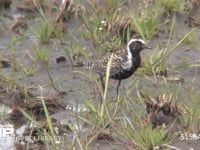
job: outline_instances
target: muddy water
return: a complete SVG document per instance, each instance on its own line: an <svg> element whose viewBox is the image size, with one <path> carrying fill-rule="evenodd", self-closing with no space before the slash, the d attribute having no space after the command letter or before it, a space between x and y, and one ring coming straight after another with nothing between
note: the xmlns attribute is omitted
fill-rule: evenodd
<svg viewBox="0 0 200 150"><path fill-rule="evenodd" d="M50 42L45 45L51 54L50 59L50 68L49 66L50 73L58 88L66 93L60 98L66 108L52 114L52 118L54 118L61 124L66 124L70 121L76 127L84 132L88 130L86 125L82 122L77 123L77 119L72 114L72 112L82 113L87 112L87 110L84 105L84 100L92 99L98 103L100 102L99 92L95 84L89 80L80 73L75 74L68 56L65 61L57 64L56 59L61 56L66 56L65 50L74 40L82 42L80 43L89 50L93 48L89 42L79 37L77 30L82 23L81 19L75 19L68 23L68 36L66 39L66 45L61 45L57 39L50 39ZM39 70L32 76L27 76L23 74L23 71L19 71L13 73L12 69L6 67L1 69L2 75L7 76L12 76L18 83L30 88L33 95L41 96L41 93L46 96L56 95L57 93L52 87L47 73L40 63L36 62L32 56L34 53L35 45L41 45L41 44L35 34L37 28L39 28L42 21L40 16L36 13L36 17L27 21L29 28L25 31L25 35L24 39L13 46L10 46L13 40L19 38L19 35L12 32L9 27L11 25L15 22L15 15L24 15L24 12L20 12L16 11L15 7L21 5L22 1L14 1L10 9L2 12L12 17L10 18L1 14L0 25L5 29L0 34L0 49L1 57L7 59L11 58L16 54L17 63L26 67L35 67ZM177 48L167 61L167 68L170 68L168 75L170 77L180 77L184 79L184 82L170 82L166 85L168 89L174 88L180 88L180 94L183 98L188 92L192 91L200 95L199 88L200 90L200 67L189 67L185 68L183 64L187 65L195 63L200 65L200 49L188 47L186 44ZM183 35L192 29L184 22L186 18L182 13L177 16L177 23L171 44L172 48ZM137 94L134 87L132 90L133 81L141 78L134 75L128 79L123 81L120 88L120 94L123 98L123 95L135 98ZM153 92L158 93L159 94L163 90L159 88L166 84L162 82L155 86L152 82L153 78L152 76L152 80L143 80L138 83L139 91L148 88ZM150 41L152 47L156 47L157 43L160 42L163 48L166 44L168 39L167 34L170 24L165 26L166 33L157 38L155 38ZM109 87L108 99L115 98L116 96L116 82L111 80ZM9 97L3 96L0 98L1 103L11 106L8 109L12 108L16 103L12 96ZM0 146L5 145L9 147L2 147L5 149L14 147L14 142L11 138L9 143L0 143ZM103 145L103 147L108 149L113 148L120 149L120 146L109 145L106 143L97 143ZM198 28L196 31L198 41L200 41L200 32ZM141 108L134 108L139 105L131 106L131 107L139 111ZM185 145L189 147L197 144L190 144L186 143ZM91 148L97 148L98 146L92 144ZM88 71L81 70L77 70L86 73ZM23 125L15 130L22 129ZM126 90L130 90L128 96ZM181 145L177 142L177 146L181 147ZM38 87L43 86L43 90ZM198 11L194 14L200 14ZM143 52L147 54L152 52ZM20 70L20 65L18 69Z"/></svg>

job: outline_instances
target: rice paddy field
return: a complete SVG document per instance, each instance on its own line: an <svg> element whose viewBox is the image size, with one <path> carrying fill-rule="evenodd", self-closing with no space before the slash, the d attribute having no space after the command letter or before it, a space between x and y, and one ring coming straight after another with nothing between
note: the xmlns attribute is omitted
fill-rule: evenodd
<svg viewBox="0 0 200 150"><path fill-rule="evenodd" d="M0 0L0 150L83 150L200 150L200 145L200 13L200 0L61 0ZM91 62L120 47L125 46L131 38L141 38L153 49L141 51L142 63L138 70L129 78L122 81L118 96L116 92L117 81L105 77L105 90L101 85L98 74L83 68L73 67L80 62ZM110 67L108 62L107 69L108 76Z"/></svg>

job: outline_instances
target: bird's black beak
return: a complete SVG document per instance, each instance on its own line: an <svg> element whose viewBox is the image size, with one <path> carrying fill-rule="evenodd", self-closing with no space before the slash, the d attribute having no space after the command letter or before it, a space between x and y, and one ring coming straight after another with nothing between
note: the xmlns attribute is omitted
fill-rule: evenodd
<svg viewBox="0 0 200 150"><path fill-rule="evenodd" d="M147 49L152 49L152 47L150 46L144 45L144 47L142 48Z"/></svg>

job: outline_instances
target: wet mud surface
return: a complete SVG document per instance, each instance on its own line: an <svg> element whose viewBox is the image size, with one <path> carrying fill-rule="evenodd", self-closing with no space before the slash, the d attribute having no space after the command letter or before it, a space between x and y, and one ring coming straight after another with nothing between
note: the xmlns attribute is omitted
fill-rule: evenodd
<svg viewBox="0 0 200 150"><path fill-rule="evenodd" d="M69 19L66 24L67 29L65 41L62 44L57 38L53 37L46 43L41 43L36 34L39 28L41 28L43 22L42 17L38 11L34 8L30 8L21 1L12 1L9 9L1 9L0 20L0 58L1 70L0 101L1 105L7 107L12 112L3 117L14 126L16 130L28 123L24 116L18 109L18 107L29 113L34 114L36 120L40 122L42 128L47 127L46 123L44 110L41 99L42 98L45 102L55 127L65 126L59 131L68 134L68 138L71 139L75 136L68 124L69 122L83 132L82 138L91 136L90 130L84 121L77 121L77 116L83 116L88 114L87 109L84 104L86 100L92 100L98 106L100 106L100 94L96 82L98 77L97 75L82 68L73 68L73 59L80 55L81 59L88 61L94 60L96 56L90 56L95 49L91 42L85 40L80 36L78 31L83 24L83 20L80 15ZM120 88L120 96L132 101L129 106L130 112L134 113L134 111L145 113L145 103L139 103L135 101L138 99L138 91L144 91L148 89L155 95L159 95L163 90L170 91L173 89L178 89L178 96L177 103L184 104L186 97L190 104L189 109L192 108L193 103L188 93L193 93L200 98L200 47L199 43L200 39L200 34L199 25L197 20L200 20L200 6L193 11L187 15L179 13L176 16L177 21L170 45L172 47L187 33L192 30L187 21L193 21L192 26L197 26L195 31L197 38L198 47L192 47L189 44L185 43L177 47L169 57L166 63L167 76L165 81L162 76L155 77L150 75L148 78L142 78L139 72L127 79L122 81ZM127 140L114 139L104 132L102 136L98 137L94 141L90 143L89 149L109 150L112 149L136 149L135 145ZM159 37L155 37L148 41L153 49L142 52L143 59L151 54L159 43L161 47L165 47L168 41L168 31L171 24L172 16L169 16L169 22L162 27L163 33L159 33ZM187 150L191 148L195 149L199 149L200 145L200 140L181 140L178 138L170 144L177 148ZM48 66L41 60L36 60L35 56L35 52L38 47L47 49L49 54ZM116 89L117 81L109 80L108 99L116 99ZM69 53L74 50L72 47L79 44L85 48L81 54L77 53ZM7 145L9 148L18 149L24 147L20 144L10 144L12 140L6 144L2 142L0 146ZM51 20L55 20L56 16L56 12L48 10L44 13ZM34 146L39 149L41 142L37 145L32 144L30 149L34 149ZM89 9L88 2L83 1L84 8ZM22 16L19 25L16 24L17 20L17 16ZM67 140L61 143L68 145L72 140ZM26 134L30 134L29 128L25 126ZM137 81L137 88L132 88ZM183 134L187 133L183 129ZM196 20L190 16L197 18ZM88 56L82 56L83 54ZM51 79L53 80L53 86ZM200 129L200 127L195 128Z"/></svg>

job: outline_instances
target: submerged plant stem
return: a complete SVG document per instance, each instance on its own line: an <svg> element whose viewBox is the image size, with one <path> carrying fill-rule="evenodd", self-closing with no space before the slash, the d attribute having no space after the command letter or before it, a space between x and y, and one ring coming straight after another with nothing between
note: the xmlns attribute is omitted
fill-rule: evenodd
<svg viewBox="0 0 200 150"><path fill-rule="evenodd" d="M63 91L57 88L54 83L53 79L50 73L48 64L45 64L46 71L49 78L52 86L54 90L60 93L65 94L68 92L64 91Z"/></svg>

